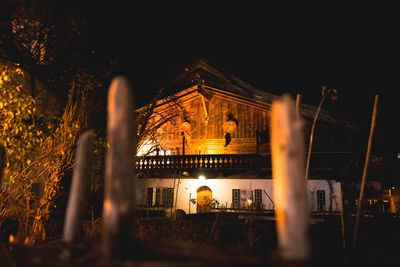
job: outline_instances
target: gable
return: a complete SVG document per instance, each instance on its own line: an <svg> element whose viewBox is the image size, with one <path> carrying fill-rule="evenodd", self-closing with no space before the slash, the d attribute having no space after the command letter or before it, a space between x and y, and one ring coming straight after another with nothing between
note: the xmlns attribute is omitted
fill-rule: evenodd
<svg viewBox="0 0 400 267"><path fill-rule="evenodd" d="M265 144L268 139L268 119L273 101L277 98L277 96L258 90L226 72L217 69L201 60L187 69L164 91L165 97L157 101L154 110L155 116L161 117L176 112L180 113L175 119L165 124L158 130L157 141L164 150L183 150L183 137L185 137L186 153L190 154L207 153L211 154L226 153L249 153L268 152L268 148ZM347 129L358 129L363 127L343 117L322 109L317 120L333 127L342 126ZM309 135L308 131L315 115L317 108L313 106L301 103L300 112L306 120L306 135ZM227 132L228 124L235 129L231 132ZM177 105L183 109L174 109L173 105Z"/></svg>
<svg viewBox="0 0 400 267"><path fill-rule="evenodd" d="M174 95L178 97L183 94L187 93L188 89L202 91L200 90L210 91L216 94L223 95L228 99L241 102L241 103L253 105L264 110L270 110L272 103L278 96L257 89L226 71L211 65L205 59L198 59L173 80L168 87L168 91L169 95ZM353 129L365 128L365 126L353 121L348 118L338 114L322 109L317 120L332 124L336 124ZM301 115L308 120L312 121L316 113L317 107L307 104L301 103L300 110Z"/></svg>
<svg viewBox="0 0 400 267"><path fill-rule="evenodd" d="M202 153L213 154L236 153L256 153L256 139L257 135L268 134L268 120L269 112L266 107L258 107L253 105L249 102L239 101L210 91L206 92L195 91L182 97L178 103L183 107L184 114L178 117L174 122L170 122L162 126L160 130L163 137L160 141L161 146L163 150L182 150L183 137L182 132L184 132L187 154L195 154ZM229 134L229 141L227 141L227 134ZM163 106L158 106L161 111Z"/></svg>

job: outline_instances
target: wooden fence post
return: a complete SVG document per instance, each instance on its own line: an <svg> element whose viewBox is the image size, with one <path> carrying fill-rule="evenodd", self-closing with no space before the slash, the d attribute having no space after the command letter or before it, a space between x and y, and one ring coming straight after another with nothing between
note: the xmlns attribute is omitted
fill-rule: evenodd
<svg viewBox="0 0 400 267"><path fill-rule="evenodd" d="M354 228L353 239L353 249L354 247L355 249L357 240L359 223L362 211L362 205L364 197L364 192L366 177L367 175L371 149L372 145L372 141L374 134L375 127L376 121L377 109L378 105L379 95L375 95L371 124L368 142L366 155L363 172L359 198L358 203L356 220Z"/></svg>
<svg viewBox="0 0 400 267"><path fill-rule="evenodd" d="M63 241L67 243L73 243L78 241L82 218L86 206L87 198L89 191L93 152L93 146L94 132L91 130L82 134L78 142L75 165L73 171L72 182L68 202L64 223L63 234Z"/></svg>
<svg viewBox="0 0 400 267"><path fill-rule="evenodd" d="M275 100L272 107L271 116L271 143L273 186L273 196L276 207L275 211L277 220L278 246L281 258L285 262L307 262L310 258L309 223L309 215L307 204L306 181L304 180L305 168L305 163L303 130L304 122L297 116L295 103L289 95L285 95L278 100Z"/></svg>
<svg viewBox="0 0 400 267"><path fill-rule="evenodd" d="M108 92L108 100L107 143L108 149L106 153L105 174L105 191L103 207L103 251L106 258L111 259L119 260L131 258L135 233L134 224L135 222L134 209L136 194L136 182L134 162L136 150L135 113L133 93L127 80L121 76L113 79Z"/></svg>
<svg viewBox="0 0 400 267"><path fill-rule="evenodd" d="M301 110L302 96L301 94L297 94L296 97L296 113L299 118L301 115Z"/></svg>

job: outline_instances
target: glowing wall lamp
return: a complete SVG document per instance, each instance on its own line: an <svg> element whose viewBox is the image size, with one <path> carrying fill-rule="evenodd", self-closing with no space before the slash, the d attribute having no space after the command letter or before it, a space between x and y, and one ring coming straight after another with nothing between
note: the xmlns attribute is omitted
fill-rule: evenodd
<svg viewBox="0 0 400 267"><path fill-rule="evenodd" d="M197 178L201 181L205 181L206 179L207 178L203 175L201 175Z"/></svg>

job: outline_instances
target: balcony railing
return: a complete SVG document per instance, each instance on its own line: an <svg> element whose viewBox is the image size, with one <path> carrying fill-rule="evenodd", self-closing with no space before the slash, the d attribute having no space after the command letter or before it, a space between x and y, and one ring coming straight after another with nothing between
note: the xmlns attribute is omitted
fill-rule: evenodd
<svg viewBox="0 0 400 267"><path fill-rule="evenodd" d="M136 158L136 167L137 171L170 170L211 169L253 169L258 170L271 168L271 154L215 154L213 155L207 154L205 155L178 155L156 156L144 156ZM313 169L323 169L344 168L347 164L349 160L354 154L347 152L314 152L311 156L311 162L310 167Z"/></svg>
<svg viewBox="0 0 400 267"><path fill-rule="evenodd" d="M139 157L136 162L136 169L141 171L145 170L168 169L235 169L270 168L270 155L248 154L216 154L212 155L181 155L159 156L151 156Z"/></svg>

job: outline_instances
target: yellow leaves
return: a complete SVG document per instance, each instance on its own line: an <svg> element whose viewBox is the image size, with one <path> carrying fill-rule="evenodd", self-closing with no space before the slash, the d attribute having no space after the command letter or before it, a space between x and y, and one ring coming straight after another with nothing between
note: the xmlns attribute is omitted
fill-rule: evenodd
<svg viewBox="0 0 400 267"><path fill-rule="evenodd" d="M46 114L36 113L35 101L24 87L26 83L21 79L23 72L19 66L7 67L0 65L0 142L6 149L7 157L6 168L4 172L4 179L9 185L9 194L14 206L19 205L16 214L25 216L33 224L27 226L27 234L31 236L27 242L35 242L40 234L45 234L44 223L48 221L49 215L54 203L54 199L59 195L60 179L64 177L64 172L73 166L73 157L76 138L84 118L84 108L71 101L63 116L57 117ZM40 195L35 195L29 190L34 183L40 183ZM23 201L19 201L20 197L15 197L17 193L23 196ZM25 201L31 196L30 201Z"/></svg>
<svg viewBox="0 0 400 267"><path fill-rule="evenodd" d="M17 74L23 76L24 74L25 73L21 70L23 69L17 68L16 67L15 71Z"/></svg>

